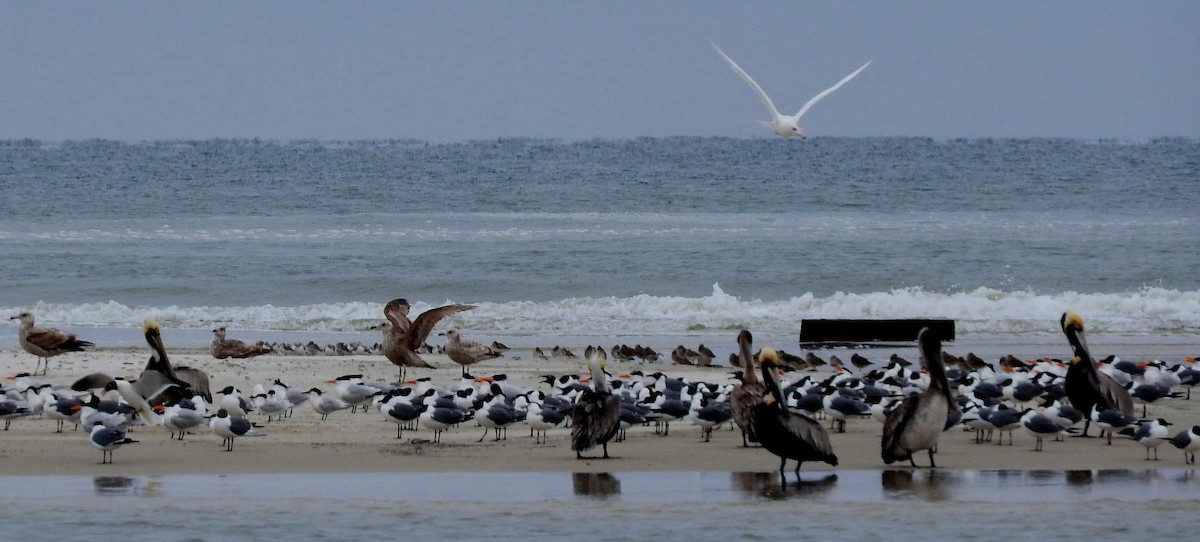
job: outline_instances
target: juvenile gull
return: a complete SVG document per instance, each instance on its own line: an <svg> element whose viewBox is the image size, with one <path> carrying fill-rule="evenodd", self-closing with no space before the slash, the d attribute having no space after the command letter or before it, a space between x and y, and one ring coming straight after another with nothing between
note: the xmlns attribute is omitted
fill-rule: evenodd
<svg viewBox="0 0 1200 542"><path fill-rule="evenodd" d="M409 322L407 315L407 302L402 300L392 300L385 308L383 312L388 321L381 325L383 336L382 350L385 357L400 368L400 381L404 380L405 367L435 368L421 358L417 351L423 344L439 321L449 315L475 308L473 305L457 304L438 307L422 313L413 321Z"/></svg>
<svg viewBox="0 0 1200 542"><path fill-rule="evenodd" d="M41 369L43 375L47 373L48 369L49 358L68 352L83 351L86 347L95 346L91 342L79 340L75 334L68 333L55 328L36 328L34 315L28 311L24 311L19 314L10 318L10 320L20 320L20 325L18 331L18 342L24 350L38 357L38 362L32 375L38 375L37 369L45 362L45 367Z"/></svg>
<svg viewBox="0 0 1200 542"><path fill-rule="evenodd" d="M443 333L447 340L445 354L453 361L462 366L463 375L467 374L467 366L485 360L500 357L502 353L491 347L474 341L463 339L456 328L450 328Z"/></svg>
<svg viewBox="0 0 1200 542"><path fill-rule="evenodd" d="M272 348L264 345L247 343L236 339L226 339L226 328L222 326L212 330L213 332L213 338L210 344L210 350L213 357L217 359L224 359L228 358L243 359L252 357L272 352Z"/></svg>

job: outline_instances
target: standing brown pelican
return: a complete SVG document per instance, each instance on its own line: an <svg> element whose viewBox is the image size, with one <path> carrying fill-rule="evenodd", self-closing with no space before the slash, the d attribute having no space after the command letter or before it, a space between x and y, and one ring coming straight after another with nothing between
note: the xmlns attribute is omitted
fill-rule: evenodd
<svg viewBox="0 0 1200 542"><path fill-rule="evenodd" d="M441 334L447 337L445 353L451 360L461 365L463 377L467 375L467 366L484 360L496 358L502 356L500 352L489 346L473 341L462 339L457 329L451 328Z"/></svg>
<svg viewBox="0 0 1200 542"><path fill-rule="evenodd" d="M151 356L137 380L132 382L132 389L152 405L189 398L194 394L202 396L208 403L212 400L207 372L187 366L172 367L161 338L161 327L155 320L147 318L144 323L143 328L145 337L152 350ZM71 386L74 391L81 391L103 388L115 380L105 373L91 373L77 380Z"/></svg>
<svg viewBox="0 0 1200 542"><path fill-rule="evenodd" d="M45 367L41 370L44 376L48 370L49 358L68 352L83 351L85 347L95 346L92 342L77 340L76 335L53 328L44 329L36 327L34 315L28 311L24 311L19 314L10 318L10 320L20 320L20 326L18 330L18 342L24 350L38 357L38 362L32 375L36 376L38 367L45 361Z"/></svg>
<svg viewBox="0 0 1200 542"><path fill-rule="evenodd" d="M386 358L400 368L400 380L404 379L405 367L435 368L418 355L417 350L425 341L438 321L452 314L476 308L472 305L457 304L438 307L422 313L413 321L409 322L407 315L407 302L401 299L390 302L383 308L387 322L380 326L383 334L382 351Z"/></svg>
<svg viewBox="0 0 1200 542"><path fill-rule="evenodd" d="M612 393L607 383L604 371L607 356L603 349L595 349L592 356L588 361L592 376L592 389L582 391L578 398L572 413L571 447L576 453L577 459L585 459L580 453L599 445L603 447L603 458L608 459L607 444L618 432L621 413L621 399Z"/></svg>
<svg viewBox="0 0 1200 542"><path fill-rule="evenodd" d="M235 339L226 339L226 328L222 326L212 330L214 335L210 345L210 350L213 357L217 359L224 359L229 358L244 359L272 352L273 350L268 346L257 344L251 344Z"/></svg>
<svg viewBox="0 0 1200 542"><path fill-rule="evenodd" d="M753 407L752 420L754 434L765 449L780 457L780 474L782 482L786 482L785 469L787 460L792 459L797 462L795 470L798 479L803 461L822 461L834 466L838 466L838 458L833 452L827 433L821 424L802 414L789 410L776 376L780 363L778 354L773 348L763 347L759 354L763 382L768 394L764 396L759 404Z"/></svg>
<svg viewBox="0 0 1200 542"><path fill-rule="evenodd" d="M883 428L882 445L882 458L887 465L899 460L907 459L916 468L913 452L927 449L931 468L936 467L934 456L939 437L946 427L948 414L957 407L952 397L941 353L941 340L931 329L923 328L918 335L918 345L922 363L929 376L930 384L922 393L908 397L888 415Z"/></svg>
<svg viewBox="0 0 1200 542"><path fill-rule="evenodd" d="M1064 381L1064 389L1072 407L1084 413L1091 413L1094 406L1098 410L1116 409L1128 416L1132 416L1134 408L1132 399L1128 391L1111 377L1097 370L1086 342L1083 318L1075 311L1067 311L1062 316L1060 321L1061 327L1074 353ZM1087 437L1091 419L1085 419L1085 427L1081 436Z"/></svg>
<svg viewBox="0 0 1200 542"><path fill-rule="evenodd" d="M748 442L759 442L754 430L753 414L755 407L763 402L765 387L759 379L755 369L752 351L752 334L747 330L742 330L737 337L737 342L739 346L739 359L742 369L742 380L740 384L734 386L729 395L731 409L735 423L741 429L743 440L743 447L748 447Z"/></svg>

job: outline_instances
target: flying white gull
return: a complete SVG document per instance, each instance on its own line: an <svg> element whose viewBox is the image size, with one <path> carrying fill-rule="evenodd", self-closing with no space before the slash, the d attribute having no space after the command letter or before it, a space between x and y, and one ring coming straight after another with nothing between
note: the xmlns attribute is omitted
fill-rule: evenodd
<svg viewBox="0 0 1200 542"><path fill-rule="evenodd" d="M771 116L773 120L760 122L769 128L776 134L782 137L798 136L802 139L807 137L805 133L799 126L799 121L808 110L817 102L842 86L861 73L871 62L869 61L831 87L819 93L806 102L795 115L782 115L778 111L770 98L756 82L714 43L712 44L718 53L741 78L756 92Z"/></svg>

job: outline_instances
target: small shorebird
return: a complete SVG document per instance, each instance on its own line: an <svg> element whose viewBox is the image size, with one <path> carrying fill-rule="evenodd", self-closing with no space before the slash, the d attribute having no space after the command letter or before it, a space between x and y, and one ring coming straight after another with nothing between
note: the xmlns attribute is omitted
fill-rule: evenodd
<svg viewBox="0 0 1200 542"><path fill-rule="evenodd" d="M79 340L75 334L67 333L55 328L36 328L34 315L28 311L24 311L19 314L10 318L10 320L20 320L20 326L18 330L18 342L24 350L38 357L38 362L33 373L36 377L38 367L42 366L43 360L45 364L41 374L45 375L48 370L49 358L68 352L74 352L83 351L86 347L95 346L91 342Z"/></svg>
<svg viewBox="0 0 1200 542"><path fill-rule="evenodd" d="M453 361L461 365L463 375L467 375L467 366L484 360L496 358L502 356L501 352L489 346L474 341L463 339L456 328L451 328L442 333L447 339L445 350L445 354Z"/></svg>
<svg viewBox="0 0 1200 542"><path fill-rule="evenodd" d="M226 328L222 326L212 330L213 338L210 344L210 352L215 359L224 359L228 358L243 359L273 352L272 348L266 345L245 343L239 340L226 338Z"/></svg>
<svg viewBox="0 0 1200 542"><path fill-rule="evenodd" d="M805 103L795 115L783 115L779 113L772 101L762 88L739 66L714 43L713 46L721 57L756 93L772 118L770 121L760 121L760 123L769 128L777 135L784 137L797 136L803 140L808 136L799 126L799 121L813 105L851 80L861 73L871 62L869 61L831 87L814 96Z"/></svg>
<svg viewBox="0 0 1200 542"><path fill-rule="evenodd" d="M382 352L387 359L400 368L399 378L403 382L405 367L435 368L421 358L417 351L422 346L437 323L446 316L475 308L473 305L460 304L448 305L432 309L421 314L412 322L407 318L408 304L403 298L389 302L384 309L384 314L388 321L378 326L383 334Z"/></svg>

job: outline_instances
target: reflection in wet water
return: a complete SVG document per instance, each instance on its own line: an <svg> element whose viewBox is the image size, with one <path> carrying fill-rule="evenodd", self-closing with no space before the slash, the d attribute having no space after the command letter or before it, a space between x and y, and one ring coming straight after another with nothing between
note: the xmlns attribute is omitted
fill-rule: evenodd
<svg viewBox="0 0 1200 542"><path fill-rule="evenodd" d="M93 479L93 485L96 495L105 496L119 495L126 496L154 496L158 494L159 486L159 477L142 478L121 476L98 476Z"/></svg>
<svg viewBox="0 0 1200 542"><path fill-rule="evenodd" d="M933 469L918 470L914 469L893 469L881 471L881 483L886 497L915 497L925 501L935 502L953 499L958 487L962 485L966 471L960 471Z"/></svg>
<svg viewBox="0 0 1200 542"><path fill-rule="evenodd" d="M580 496L598 498L605 498L615 495L619 495L621 491L621 485L619 479L609 473L572 473L573 495Z"/></svg>
<svg viewBox="0 0 1200 542"><path fill-rule="evenodd" d="M802 478L793 483L789 483L786 488L782 485L780 475L774 472L731 472L731 484L734 489L746 494L774 500L799 497L811 497L828 492L835 487L839 476L835 473L830 473L814 478Z"/></svg>

